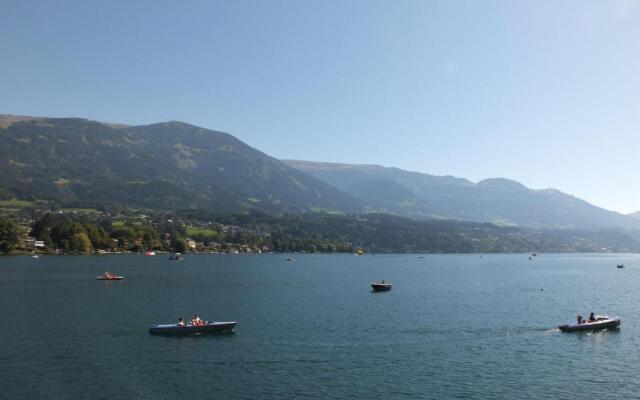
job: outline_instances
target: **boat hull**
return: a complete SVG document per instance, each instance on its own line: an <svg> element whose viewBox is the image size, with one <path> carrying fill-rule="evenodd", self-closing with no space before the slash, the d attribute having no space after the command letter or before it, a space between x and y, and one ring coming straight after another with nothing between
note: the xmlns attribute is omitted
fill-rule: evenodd
<svg viewBox="0 0 640 400"><path fill-rule="evenodd" d="M151 334L176 335L188 335L207 334L216 333L235 332L236 321L232 322L212 322L205 325L195 325L179 326L176 324L166 324L152 325L149 329Z"/></svg>
<svg viewBox="0 0 640 400"><path fill-rule="evenodd" d="M621 322L620 318L614 318L590 323L574 324L570 324L560 325L559 328L562 332L570 332L593 331L607 329L614 329L618 328Z"/></svg>
<svg viewBox="0 0 640 400"><path fill-rule="evenodd" d="M372 291L376 292L389 291L391 290L392 286L391 284L385 284L375 283L371 283Z"/></svg>
<svg viewBox="0 0 640 400"><path fill-rule="evenodd" d="M112 277L108 278L103 276L100 276L96 277L96 280L104 280L111 281L118 280L122 280L123 278L122 276Z"/></svg>

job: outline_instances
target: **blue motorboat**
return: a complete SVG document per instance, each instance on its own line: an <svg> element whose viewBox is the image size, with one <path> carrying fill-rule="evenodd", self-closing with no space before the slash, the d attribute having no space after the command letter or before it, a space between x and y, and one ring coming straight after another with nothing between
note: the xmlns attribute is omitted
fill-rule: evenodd
<svg viewBox="0 0 640 400"><path fill-rule="evenodd" d="M235 332L236 323L235 321L223 322L209 322L207 321L200 325L188 324L184 325L174 324L159 324L150 326L149 330L151 334L178 335L192 335L216 333L230 333Z"/></svg>

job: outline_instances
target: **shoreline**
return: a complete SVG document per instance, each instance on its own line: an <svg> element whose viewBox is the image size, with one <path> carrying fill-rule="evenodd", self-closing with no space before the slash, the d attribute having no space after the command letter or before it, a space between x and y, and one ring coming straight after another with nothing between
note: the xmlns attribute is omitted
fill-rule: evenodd
<svg viewBox="0 0 640 400"><path fill-rule="evenodd" d="M474 255L478 256L489 255L517 255L530 256L533 252L487 252L483 253L465 252L459 252L455 253L447 252L371 252L360 255L348 252L265 252L261 253L253 252L232 253L228 252L190 252L188 253L180 253L184 256L202 256L209 255L242 256L253 255L257 256L266 255L349 255L357 256L370 255L376 256L393 255L411 255L420 256L443 255ZM34 252L20 250L7 253L0 253L0 257L39 256L107 256L132 255L148 257L152 257L176 254L173 252L156 252L156 256L148 256L143 252L125 252L81 253L62 253ZM589 254L594 255L640 255L640 252L556 252L552 251L543 253L537 251L539 258L542 254L547 255L585 255Z"/></svg>

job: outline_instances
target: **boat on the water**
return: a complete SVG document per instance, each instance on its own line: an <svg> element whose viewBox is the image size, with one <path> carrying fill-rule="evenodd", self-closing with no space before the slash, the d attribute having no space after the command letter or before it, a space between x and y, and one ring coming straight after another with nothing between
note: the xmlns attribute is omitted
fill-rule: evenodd
<svg viewBox="0 0 640 400"><path fill-rule="evenodd" d="M168 258L169 260L178 261L183 260L181 253L176 253L172 255Z"/></svg>
<svg viewBox="0 0 640 400"><path fill-rule="evenodd" d="M110 272L106 272L102 275L100 275L95 278L98 280L122 280L123 278L123 276L119 276L113 273Z"/></svg>
<svg viewBox="0 0 640 400"><path fill-rule="evenodd" d="M284 259L286 260L284 261L295 261L295 258L290 257L288 257Z"/></svg>
<svg viewBox="0 0 640 400"><path fill-rule="evenodd" d="M618 264L617 267L619 269L625 268L625 265L623 264Z"/></svg>
<svg viewBox="0 0 640 400"><path fill-rule="evenodd" d="M217 333L230 333L235 331L236 321L230 321L228 322L206 322L201 325L197 325L189 324L185 325L171 324L159 324L150 326L149 330L151 334L178 335L191 335Z"/></svg>
<svg viewBox="0 0 640 400"><path fill-rule="evenodd" d="M380 281L382 282L377 282L371 283L372 290L375 292L387 291L391 290L392 286L391 283L386 282L384 281Z"/></svg>
<svg viewBox="0 0 640 400"><path fill-rule="evenodd" d="M143 254L146 256L154 256L157 254L154 251L150 250L147 251Z"/></svg>
<svg viewBox="0 0 640 400"><path fill-rule="evenodd" d="M610 329L615 329L619 327L621 322L621 319L617 317L611 318L607 316L596 316L596 322L591 322L585 321L579 324L577 323L560 325L559 328L562 332L595 331L597 330Z"/></svg>

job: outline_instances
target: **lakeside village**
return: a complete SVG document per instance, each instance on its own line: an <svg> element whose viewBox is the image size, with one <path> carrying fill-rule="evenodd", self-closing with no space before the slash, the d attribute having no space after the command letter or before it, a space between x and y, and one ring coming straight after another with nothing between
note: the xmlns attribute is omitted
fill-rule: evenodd
<svg viewBox="0 0 640 400"><path fill-rule="evenodd" d="M181 217L176 215L112 214L96 211L89 213L72 210L47 210L28 216L0 217L0 252L14 254L106 254L145 253L149 255L157 253L221 253L232 254L280 252L357 252L362 250L354 247L349 243L339 243L310 238L300 239L272 232L260 226L241 226L215 221L203 221Z"/></svg>

